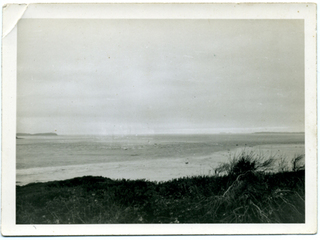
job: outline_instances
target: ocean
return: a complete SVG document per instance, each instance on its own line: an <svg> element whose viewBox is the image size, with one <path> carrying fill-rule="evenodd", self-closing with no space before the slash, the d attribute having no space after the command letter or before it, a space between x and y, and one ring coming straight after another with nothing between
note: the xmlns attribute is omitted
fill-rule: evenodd
<svg viewBox="0 0 320 240"><path fill-rule="evenodd" d="M271 144L275 145L290 144L304 144L304 133L287 134L267 133L268 134L261 133L257 134L225 134L191 135L146 135L142 136L138 135L122 136L66 136L21 136L16 141L16 169L22 169L65 166L116 162L136 160L143 160L150 161L160 159L166 159L183 158L187 159L207 156L220 151L230 151L236 148L242 148Z"/></svg>

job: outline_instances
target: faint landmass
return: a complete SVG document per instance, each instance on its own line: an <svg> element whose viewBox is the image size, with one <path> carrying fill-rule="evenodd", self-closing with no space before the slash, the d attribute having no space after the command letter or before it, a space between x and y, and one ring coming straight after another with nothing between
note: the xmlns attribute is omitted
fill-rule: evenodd
<svg viewBox="0 0 320 240"><path fill-rule="evenodd" d="M303 132L255 132L252 134L306 134Z"/></svg>
<svg viewBox="0 0 320 240"><path fill-rule="evenodd" d="M33 134L27 133L17 133L16 136L57 136L57 134L55 133L37 133Z"/></svg>

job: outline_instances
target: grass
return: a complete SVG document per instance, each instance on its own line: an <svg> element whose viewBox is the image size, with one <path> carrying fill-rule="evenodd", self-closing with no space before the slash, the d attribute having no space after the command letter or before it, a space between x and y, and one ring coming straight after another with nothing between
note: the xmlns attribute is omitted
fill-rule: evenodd
<svg viewBox="0 0 320 240"><path fill-rule="evenodd" d="M269 171L276 163L274 158L270 157L265 160L262 156L244 152L235 157L227 164L221 165L216 171L216 175L210 176L187 177L164 182L152 182L144 180L113 180L108 178L88 176L61 181L42 183L35 183L16 187L16 224L88 224L111 223L305 223L305 172L302 166L298 164L304 156L295 156L291 162L292 166L284 168L284 164L278 166L278 172Z"/></svg>

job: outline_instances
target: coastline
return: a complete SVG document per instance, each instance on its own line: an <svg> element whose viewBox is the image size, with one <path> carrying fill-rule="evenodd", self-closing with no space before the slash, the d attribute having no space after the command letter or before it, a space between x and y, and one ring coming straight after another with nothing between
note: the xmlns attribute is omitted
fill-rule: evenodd
<svg viewBox="0 0 320 240"><path fill-rule="evenodd" d="M169 158L155 159L151 161L145 160L137 160L137 159L118 162L99 163L49 167L21 169L16 169L16 185L24 185L35 182L44 182L69 179L77 177L88 176L98 176L107 177L113 179L128 179L132 180L141 179L145 179L151 181L167 181L176 178L204 175L210 175L214 174L214 169L223 163L230 161L230 158L238 154L242 151L251 152L267 157L272 156L277 159L285 158L287 163L297 154L304 154L304 144L268 144L266 145L259 145L252 147L241 147L223 151L215 152L206 156L200 156L185 158Z"/></svg>

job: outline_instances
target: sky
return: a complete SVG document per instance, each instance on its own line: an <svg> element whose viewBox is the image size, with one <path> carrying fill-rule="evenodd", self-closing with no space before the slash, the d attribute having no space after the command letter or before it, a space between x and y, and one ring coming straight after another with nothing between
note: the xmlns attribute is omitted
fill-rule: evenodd
<svg viewBox="0 0 320 240"><path fill-rule="evenodd" d="M165 20L140 20L62 19L21 19L18 24L17 83L17 132L28 133L53 132L60 134L140 134L175 133L216 133L225 132L234 133L267 131L292 132L304 131L304 24L303 20Z"/></svg>

